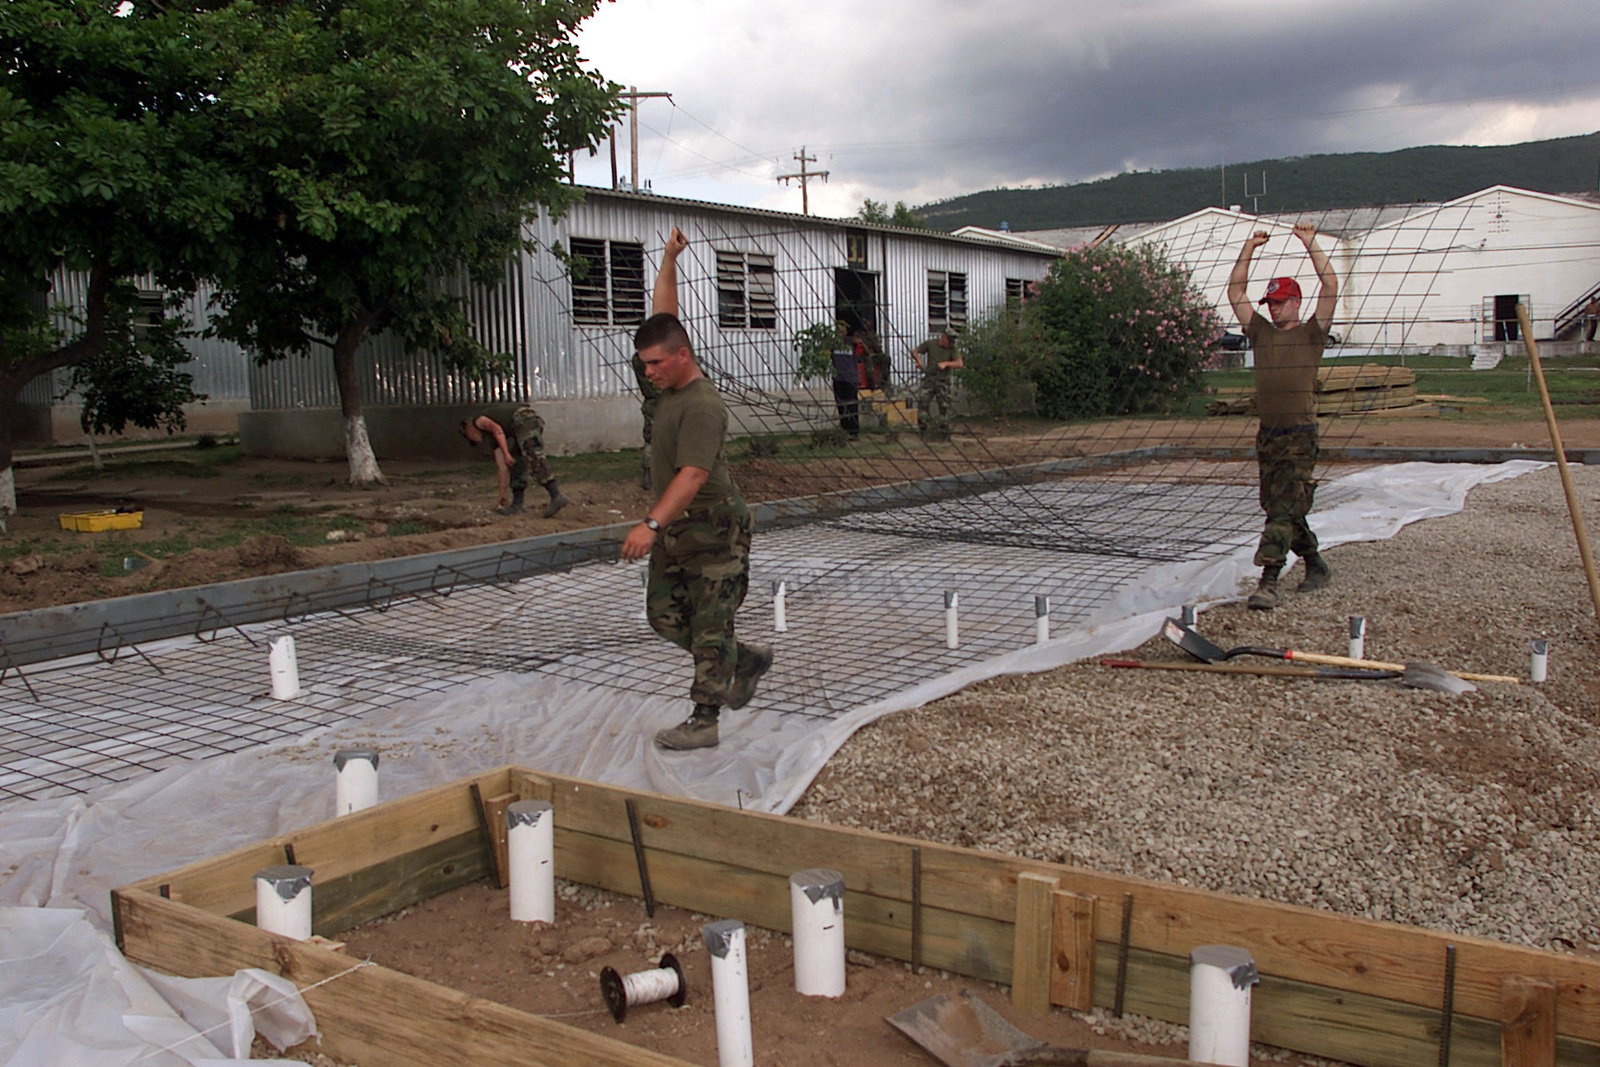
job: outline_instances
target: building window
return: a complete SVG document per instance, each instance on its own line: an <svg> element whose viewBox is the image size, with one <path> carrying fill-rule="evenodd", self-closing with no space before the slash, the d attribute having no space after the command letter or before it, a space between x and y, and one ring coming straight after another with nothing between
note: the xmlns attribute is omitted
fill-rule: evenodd
<svg viewBox="0 0 1600 1067"><path fill-rule="evenodd" d="M776 311L774 258L769 255L723 251L716 251L718 326L728 328L775 329L777 324Z"/></svg>
<svg viewBox="0 0 1600 1067"><path fill-rule="evenodd" d="M967 322L967 298L966 275L962 273L939 271L928 271L928 307L930 331L936 333L947 329L957 333L964 328Z"/></svg>
<svg viewBox="0 0 1600 1067"><path fill-rule="evenodd" d="M575 237L570 239L570 253L572 261L572 310L574 323L598 325L623 325L641 323L645 316L644 252L642 244Z"/></svg>
<svg viewBox="0 0 1600 1067"><path fill-rule="evenodd" d="M140 341L148 336L152 327L159 327L164 323L166 308L166 293L162 290L136 289L132 310L131 323L134 337Z"/></svg>

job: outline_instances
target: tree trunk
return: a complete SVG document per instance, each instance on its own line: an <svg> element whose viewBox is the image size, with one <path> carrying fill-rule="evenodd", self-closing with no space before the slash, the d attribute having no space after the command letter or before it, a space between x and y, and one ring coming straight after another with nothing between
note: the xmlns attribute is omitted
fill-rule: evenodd
<svg viewBox="0 0 1600 1067"><path fill-rule="evenodd" d="M335 344L333 353L344 427L346 454L350 472L349 481L352 486L369 487L386 483L371 446L365 425L360 383L356 370L355 352L372 328L376 316L364 314L341 330Z"/></svg>
<svg viewBox="0 0 1600 1067"><path fill-rule="evenodd" d="M91 265L84 309L84 329L71 341L52 351L24 359L16 359L15 354L0 347L0 530L4 529L5 522L17 509L14 471L12 466L14 419L18 396L26 385L41 374L79 363L102 350L106 339L108 299L112 281L110 269L98 262Z"/></svg>
<svg viewBox="0 0 1600 1067"><path fill-rule="evenodd" d="M0 514L0 530L4 529L6 521L17 511L14 471L12 465L13 454L12 433L13 414L16 404L16 396L20 389L0 386L0 468Z"/></svg>

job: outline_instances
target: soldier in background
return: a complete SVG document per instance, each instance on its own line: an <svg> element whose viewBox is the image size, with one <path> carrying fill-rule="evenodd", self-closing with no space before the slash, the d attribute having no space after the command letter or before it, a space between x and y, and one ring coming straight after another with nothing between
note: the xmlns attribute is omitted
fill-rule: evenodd
<svg viewBox="0 0 1600 1067"><path fill-rule="evenodd" d="M492 440L499 490L497 513L507 515L523 512L525 489L531 483L541 484L549 494L549 503L542 513L545 518L553 517L571 501L560 490L547 461L542 438L545 424L531 405L519 405L513 411L509 436L498 421L483 413L460 423L461 434L475 447L486 439Z"/></svg>
<svg viewBox="0 0 1600 1067"><path fill-rule="evenodd" d="M954 348L954 336L948 328L911 350L911 358L923 376L916 394L919 434L927 441L949 440L951 434L950 412L953 402L953 372L964 367L964 361Z"/></svg>
<svg viewBox="0 0 1600 1067"><path fill-rule="evenodd" d="M1262 568L1260 580L1246 602L1250 609L1270 610L1279 604L1278 578L1291 550L1305 561L1306 574L1297 591L1309 592L1326 586L1332 571L1319 552L1319 543L1306 518L1314 503L1314 471L1319 449L1316 407L1317 374L1337 304L1338 278L1326 253L1316 244L1316 226L1302 222L1291 231L1304 245L1319 280L1319 293L1310 319L1300 321L1301 289L1293 277L1272 278L1260 303L1267 306L1269 318L1257 312L1247 296L1249 268L1254 251L1270 240L1267 231L1257 231L1246 239L1228 280L1228 298L1254 352L1257 408L1261 420L1256 439L1259 473L1259 498L1267 519L1253 562Z"/></svg>

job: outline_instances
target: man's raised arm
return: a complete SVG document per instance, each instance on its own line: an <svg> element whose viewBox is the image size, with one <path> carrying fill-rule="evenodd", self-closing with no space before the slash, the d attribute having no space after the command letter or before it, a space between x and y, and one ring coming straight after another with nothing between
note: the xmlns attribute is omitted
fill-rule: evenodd
<svg viewBox="0 0 1600 1067"><path fill-rule="evenodd" d="M674 227L667 241L658 270L652 295L652 315L664 313L679 317L677 258L688 246L688 240L679 228Z"/></svg>
<svg viewBox="0 0 1600 1067"><path fill-rule="evenodd" d="M1269 240L1268 232L1257 231L1247 238L1230 273L1227 289L1228 299L1242 328L1247 328L1254 314L1254 307L1247 294L1249 268L1254 251Z"/></svg>
<svg viewBox="0 0 1600 1067"><path fill-rule="evenodd" d="M1317 227L1307 222L1295 226L1293 232L1304 244L1319 280L1319 294L1312 316L1325 332L1330 328L1337 308L1338 288L1338 279L1329 257L1316 242Z"/></svg>

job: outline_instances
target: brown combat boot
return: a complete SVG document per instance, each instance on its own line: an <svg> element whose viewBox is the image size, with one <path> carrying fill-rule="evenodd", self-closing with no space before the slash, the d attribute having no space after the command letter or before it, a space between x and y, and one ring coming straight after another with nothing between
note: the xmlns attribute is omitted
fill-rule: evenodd
<svg viewBox="0 0 1600 1067"><path fill-rule="evenodd" d="M740 709L747 705L753 697L760 679L772 665L773 653L770 647L744 646L748 655L741 656L736 666L735 677L729 688L727 706L733 709Z"/></svg>
<svg viewBox="0 0 1600 1067"><path fill-rule="evenodd" d="M1256 589L1248 596L1246 603L1248 608L1254 610L1272 610L1279 604L1278 583L1280 568L1275 566L1264 567Z"/></svg>
<svg viewBox="0 0 1600 1067"><path fill-rule="evenodd" d="M654 739L656 746L665 750L682 751L714 747L719 743L718 720L719 709L713 705L697 705L693 713L684 723L656 732Z"/></svg>
<svg viewBox="0 0 1600 1067"><path fill-rule="evenodd" d="M1326 587L1331 577L1331 568L1320 554L1313 553L1305 558L1305 576L1298 586L1297 591L1303 593L1315 591Z"/></svg>

